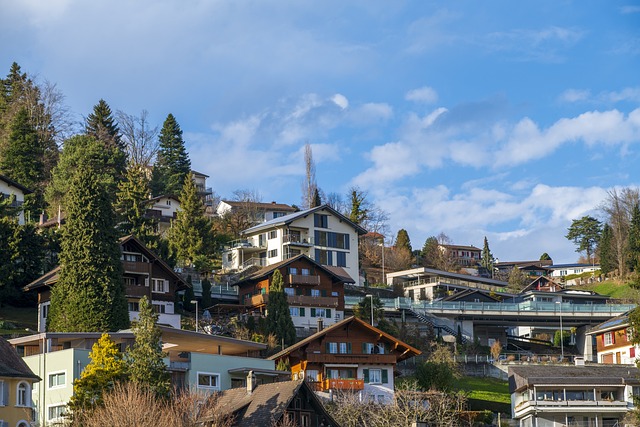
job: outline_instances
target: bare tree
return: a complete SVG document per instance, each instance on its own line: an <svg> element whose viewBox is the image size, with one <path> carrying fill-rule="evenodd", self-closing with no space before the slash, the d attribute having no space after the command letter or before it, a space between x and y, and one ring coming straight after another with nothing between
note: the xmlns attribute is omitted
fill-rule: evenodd
<svg viewBox="0 0 640 427"><path fill-rule="evenodd" d="M314 163L311 145L307 142L304 147L305 178L302 187L302 205L304 209L308 209L313 205L314 197L317 188L315 163Z"/></svg>
<svg viewBox="0 0 640 427"><path fill-rule="evenodd" d="M345 203L342 195L338 193L333 192L326 195L325 203L335 210L341 213L345 212Z"/></svg>
<svg viewBox="0 0 640 427"><path fill-rule="evenodd" d="M129 115L122 111L117 111L117 118L121 133L126 146L126 150L130 167L145 168L152 164L158 149L158 126L153 127L148 123L148 110L143 110L139 116Z"/></svg>
<svg viewBox="0 0 640 427"><path fill-rule="evenodd" d="M618 275L625 278L627 271L626 261L627 259L627 245L629 230L633 209L640 202L640 190L637 188L630 188L626 187L619 191L615 189L608 192L608 196L601 206L601 210L607 215L608 222L612 230L613 246L618 266Z"/></svg>
<svg viewBox="0 0 640 427"><path fill-rule="evenodd" d="M232 238L239 238L241 231L251 227L262 221L264 212L258 205L262 201L262 197L257 191L253 190L244 189L233 191L233 201L238 202L239 206L233 208L227 212L220 218L216 220L214 226L217 232L224 234Z"/></svg>

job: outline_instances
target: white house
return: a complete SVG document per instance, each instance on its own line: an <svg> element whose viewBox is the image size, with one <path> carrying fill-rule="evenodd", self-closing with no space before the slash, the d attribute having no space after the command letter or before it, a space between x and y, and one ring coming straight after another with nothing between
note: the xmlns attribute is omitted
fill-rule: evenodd
<svg viewBox="0 0 640 427"><path fill-rule="evenodd" d="M3 175L0 175L0 200L14 196L16 197L12 204L12 207L21 207L23 204L25 199L25 195L30 194L33 192L17 182ZM24 212L21 208L18 214L18 220L21 225L25 223Z"/></svg>
<svg viewBox="0 0 640 427"><path fill-rule="evenodd" d="M560 264L552 265L545 267L551 270L551 277L562 277L570 275L586 273L587 272L594 272L600 269L599 263L594 265L590 264L574 263L576 264Z"/></svg>
<svg viewBox="0 0 640 427"><path fill-rule="evenodd" d="M221 200L216 209L216 214L221 217L227 214L241 210L244 210L251 218L253 225L257 225L261 223L285 216L289 214L293 213L297 210L290 205L273 202L268 203L245 201L239 201Z"/></svg>
<svg viewBox="0 0 640 427"><path fill-rule="evenodd" d="M301 254L305 255L324 266L342 267L357 284L359 284L358 256L358 244L359 236L366 233L365 229L352 222L345 216L327 205L317 207L272 219L243 231L243 238L230 244L223 253L223 269L241 271L250 266L268 266Z"/></svg>
<svg viewBox="0 0 640 427"><path fill-rule="evenodd" d="M177 196L169 195L164 195L152 198L147 201L147 208L145 216L156 220L158 225L158 231L163 234L171 227L171 221L177 218L177 213L180 209L180 202Z"/></svg>

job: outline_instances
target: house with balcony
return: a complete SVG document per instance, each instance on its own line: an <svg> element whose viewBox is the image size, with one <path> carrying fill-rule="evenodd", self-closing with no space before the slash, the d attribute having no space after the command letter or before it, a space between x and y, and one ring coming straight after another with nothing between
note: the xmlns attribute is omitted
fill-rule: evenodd
<svg viewBox="0 0 640 427"><path fill-rule="evenodd" d="M275 264L296 256L303 254L324 266L342 267L353 280L355 284L359 284L359 266L358 238L367 231L327 205L317 207L272 219L243 231L241 240L231 243L223 252L223 270L241 272L246 268L257 266L263 267Z"/></svg>
<svg viewBox="0 0 640 427"><path fill-rule="evenodd" d="M123 276L130 320L136 320L139 312L139 300L145 295L159 315L159 323L179 329L181 316L175 312L176 292L187 288L186 282L177 274L161 259L134 236L130 235L120 239L121 257L124 272ZM38 331L43 333L46 329L46 321L49 311L51 296L51 288L59 281L60 265L32 282L23 288L24 292L36 290L37 294L38 310Z"/></svg>
<svg viewBox="0 0 640 427"><path fill-rule="evenodd" d="M26 195L33 193L33 191L6 176L0 174L0 201L13 198L10 207L17 209L18 223L22 225L25 221L24 212L22 208Z"/></svg>
<svg viewBox="0 0 640 427"><path fill-rule="evenodd" d="M10 343L0 336L0 426L5 427L30 427L33 420L33 412L32 391L40 379L20 357Z"/></svg>
<svg viewBox="0 0 640 427"><path fill-rule="evenodd" d="M472 245L439 244L439 249L457 265L461 267L474 267L480 262L482 250Z"/></svg>
<svg viewBox="0 0 640 427"><path fill-rule="evenodd" d="M636 367L622 366L597 366L592 365L570 366L529 365L509 367L509 387L511 395L512 417L522 427L562 427L566 426L587 427L624 427L622 420L627 413L634 408L633 398L640 394L640 372Z"/></svg>
<svg viewBox="0 0 640 427"><path fill-rule="evenodd" d="M320 323L318 332L270 357L269 360L289 362L293 379L306 379L318 394L327 396L331 390L359 393L361 398L380 403L389 402L394 395L395 369L397 362L419 355L421 351L355 317L349 317L326 328Z"/></svg>
<svg viewBox="0 0 640 427"><path fill-rule="evenodd" d="M151 198L146 201L146 206L145 217L152 219L155 223L157 228L157 232L164 235L171 226L171 222L177 218L177 213L180 209L180 202L177 196L169 195L164 195Z"/></svg>
<svg viewBox="0 0 640 427"><path fill-rule="evenodd" d="M592 338L596 352L592 356L593 360L603 364L611 364L634 365L640 356L640 346L633 343L633 336L628 312L597 325L590 329L586 335Z"/></svg>
<svg viewBox="0 0 640 427"><path fill-rule="evenodd" d="M253 371L258 384L266 384L290 377L290 372L276 371L274 362L260 358L260 352L267 347L263 344L226 337L160 326L162 347L166 354L164 362L169 373L172 387L204 393L211 393L244 386L248 372ZM33 393L28 395L32 399L38 425L50 425L62 420L69 401L73 394L73 382L80 377L82 372L90 362L89 356L92 347L102 335L97 332L82 332L64 333L45 332L9 340L13 351L20 355L27 366L44 381L34 386ZM131 329L110 333L111 339L124 351L134 343L134 335Z"/></svg>
<svg viewBox="0 0 640 427"><path fill-rule="evenodd" d="M203 173L191 169L191 172L198 196L201 198L206 208L206 212L209 216L213 216L213 191L211 187L207 187L206 180L209 176Z"/></svg>
<svg viewBox="0 0 640 427"><path fill-rule="evenodd" d="M285 290L293 323L299 336L306 336L317 330L317 320L322 318L324 325L330 325L344 318L344 284L355 282L341 267L324 266L302 254L261 269L234 284L238 289L239 302L249 314L264 316L269 296L269 286L275 271L279 270L283 277Z"/></svg>
<svg viewBox="0 0 640 427"><path fill-rule="evenodd" d="M286 204L277 203L274 201L267 203L247 201L243 201L221 200L216 209L216 214L220 217L230 214L243 213L246 217L245 222L253 226L296 212L296 208Z"/></svg>

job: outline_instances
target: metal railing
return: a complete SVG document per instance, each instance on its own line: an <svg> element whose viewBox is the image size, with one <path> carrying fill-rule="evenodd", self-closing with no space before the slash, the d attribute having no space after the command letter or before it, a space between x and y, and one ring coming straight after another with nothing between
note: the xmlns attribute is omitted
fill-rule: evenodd
<svg viewBox="0 0 640 427"><path fill-rule="evenodd" d="M256 258L254 257L244 262L239 266L238 271L241 272L247 269L248 268L255 266L260 267L265 267L267 264L267 260L264 258Z"/></svg>

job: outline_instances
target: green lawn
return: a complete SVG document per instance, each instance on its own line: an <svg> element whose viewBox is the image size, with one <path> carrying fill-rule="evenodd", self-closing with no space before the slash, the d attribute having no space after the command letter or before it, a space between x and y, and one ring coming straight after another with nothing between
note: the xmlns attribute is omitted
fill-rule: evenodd
<svg viewBox="0 0 640 427"><path fill-rule="evenodd" d="M581 289L594 291L602 295L606 295L616 299L637 300L640 296L640 291L632 288L626 283L610 280L605 282L579 286L570 289Z"/></svg>
<svg viewBox="0 0 640 427"><path fill-rule="evenodd" d="M455 385L456 389L468 391L470 399L501 403L510 404L510 398L508 382L492 378L480 377L463 377L455 381Z"/></svg>
<svg viewBox="0 0 640 427"><path fill-rule="evenodd" d="M0 321L7 322L15 326L15 329L0 329L0 335L10 335L18 333L23 334L27 333L25 328L28 328L34 331L37 329L37 308L33 307L20 307L4 306L0 308Z"/></svg>

